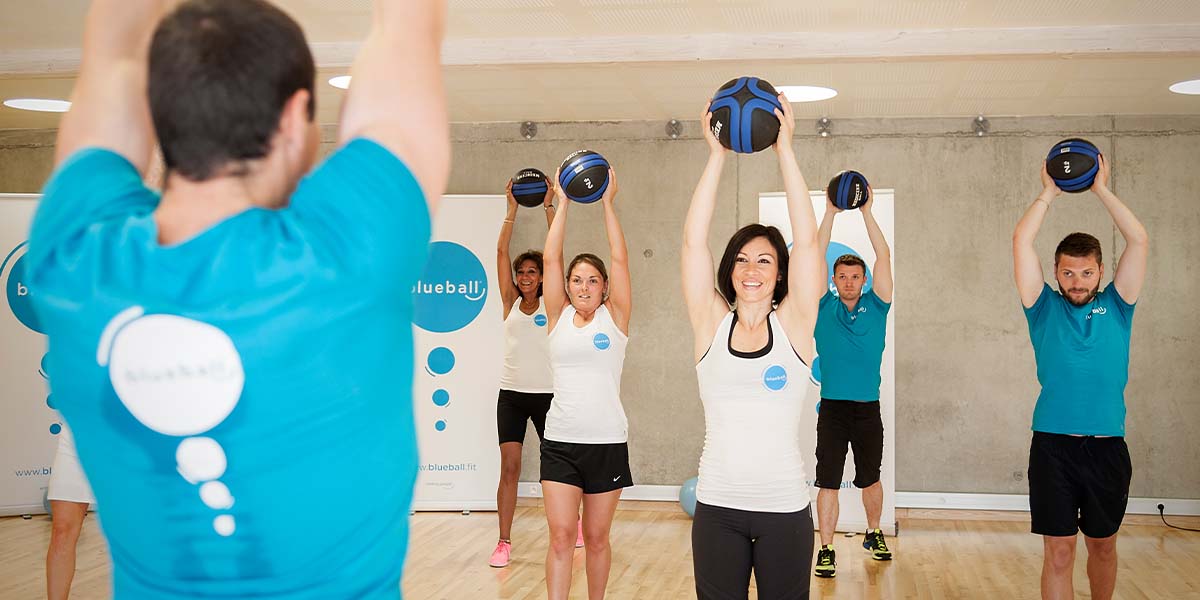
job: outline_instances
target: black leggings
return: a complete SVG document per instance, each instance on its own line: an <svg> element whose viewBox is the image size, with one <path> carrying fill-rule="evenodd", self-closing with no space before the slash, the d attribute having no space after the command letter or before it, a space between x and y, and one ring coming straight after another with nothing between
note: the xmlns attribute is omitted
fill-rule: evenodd
<svg viewBox="0 0 1200 600"><path fill-rule="evenodd" d="M792 513L752 512L708 505L697 502L692 529L692 545L697 596L699 600L747 600L750 577L753 569L759 598L765 600L808 600L814 537L813 523L810 509Z"/></svg>

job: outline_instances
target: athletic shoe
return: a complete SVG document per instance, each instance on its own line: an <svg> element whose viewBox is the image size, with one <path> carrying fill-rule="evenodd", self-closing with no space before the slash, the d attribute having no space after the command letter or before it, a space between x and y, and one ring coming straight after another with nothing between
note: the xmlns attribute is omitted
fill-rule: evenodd
<svg viewBox="0 0 1200 600"><path fill-rule="evenodd" d="M815 576L822 578L832 578L836 576L836 560L835 551L832 545L822 545L818 551L815 570Z"/></svg>
<svg viewBox="0 0 1200 600"><path fill-rule="evenodd" d="M577 531L577 538L575 544L575 548L580 548L584 547L584 538L583 534L582 523L580 519L577 523L578 526Z"/></svg>
<svg viewBox="0 0 1200 600"><path fill-rule="evenodd" d="M887 561L892 559L892 554L886 544L884 535L880 529L866 532L863 547L867 550L872 553L872 559L879 561Z"/></svg>
<svg viewBox="0 0 1200 600"><path fill-rule="evenodd" d="M511 543L506 541L501 540L498 543L489 561L489 566L496 568L501 568L506 566L510 563L511 547Z"/></svg>

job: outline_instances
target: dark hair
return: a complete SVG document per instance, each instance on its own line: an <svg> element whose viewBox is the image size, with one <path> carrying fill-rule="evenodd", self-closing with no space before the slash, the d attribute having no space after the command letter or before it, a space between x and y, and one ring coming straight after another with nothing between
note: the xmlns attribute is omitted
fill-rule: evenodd
<svg viewBox="0 0 1200 600"><path fill-rule="evenodd" d="M512 262L514 274L519 269L521 264L527 261L533 261L540 275L544 273L543 264L543 252L531 249L524 252L519 255ZM543 294L543 286L540 282L537 289L537 296L541 297Z"/></svg>
<svg viewBox="0 0 1200 600"><path fill-rule="evenodd" d="M853 254L844 254L836 259L831 269L831 275L836 273L836 270L839 265L852 266L857 266L862 268L865 277L866 271L866 265L862 258Z"/></svg>
<svg viewBox="0 0 1200 600"><path fill-rule="evenodd" d="M1078 258L1082 258L1095 255L1097 263L1102 263L1102 251L1100 241L1095 237L1086 233L1076 232L1065 237L1058 245L1055 251L1055 264L1057 264L1060 256L1065 255Z"/></svg>
<svg viewBox="0 0 1200 600"><path fill-rule="evenodd" d="M604 263L602 259L595 255L590 253L581 253L574 257L570 263L566 271L565 276L568 280L575 267L580 263L586 263L594 267L599 271L604 282L607 283L608 279L607 271Z"/></svg>
<svg viewBox="0 0 1200 600"><path fill-rule="evenodd" d="M285 102L301 89L309 91L308 114L310 121L315 113L314 62L301 27L284 12L261 0L188 0L164 18L156 28L150 47L148 88L151 113L166 167L190 180L202 181L211 177L228 164L267 156Z"/></svg>
<svg viewBox="0 0 1200 600"><path fill-rule="evenodd" d="M780 231L775 227L755 223L742 227L730 238L719 265L717 276L717 289L730 306L736 303L736 293L732 281L732 274L738 253L747 243L756 238L766 238L776 251L778 263L779 280L775 282L773 303L777 305L786 297L788 290L788 282L787 278L789 258L787 245Z"/></svg>

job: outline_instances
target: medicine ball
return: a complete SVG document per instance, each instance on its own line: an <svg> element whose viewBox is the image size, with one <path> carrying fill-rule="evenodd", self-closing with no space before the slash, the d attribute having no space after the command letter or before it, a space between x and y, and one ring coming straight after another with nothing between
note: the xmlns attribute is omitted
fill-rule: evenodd
<svg viewBox="0 0 1200 600"><path fill-rule="evenodd" d="M851 210L859 208L869 200L868 182L861 173L851 170L843 170L837 174L830 180L826 192L827 196L835 206L843 210Z"/></svg>
<svg viewBox="0 0 1200 600"><path fill-rule="evenodd" d="M538 169L532 168L526 168L517 172L512 179L512 194L519 205L526 207L534 207L543 204L548 187L548 183L546 175Z"/></svg>
<svg viewBox="0 0 1200 600"><path fill-rule="evenodd" d="M1046 161L1047 172L1062 191L1076 193L1083 192L1091 187L1099 170L1099 149L1087 140L1072 138L1057 143L1048 154Z"/></svg>
<svg viewBox="0 0 1200 600"><path fill-rule="evenodd" d="M609 162L601 155L591 150L579 150L567 156L560 167L559 174L559 184L568 198L580 203L591 203L599 200L608 186L608 178Z"/></svg>
<svg viewBox="0 0 1200 600"><path fill-rule="evenodd" d="M777 92L769 82L753 77L740 77L724 84L714 95L709 109L712 114L711 125L713 134L724 147L739 153L753 153L768 148L776 142L780 125L779 119L774 113L775 109L783 110Z"/></svg>

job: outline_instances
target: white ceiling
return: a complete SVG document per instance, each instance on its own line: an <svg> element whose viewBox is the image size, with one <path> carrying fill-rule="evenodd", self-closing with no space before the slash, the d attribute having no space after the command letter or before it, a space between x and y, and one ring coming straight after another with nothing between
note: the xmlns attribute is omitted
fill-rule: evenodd
<svg viewBox="0 0 1200 600"><path fill-rule="evenodd" d="M581 0L450 0L445 68L453 121L585 120L695 118L705 100L722 82L742 74L758 75L778 85L812 84L834 86L841 94L830 101L795 105L800 117L872 117L1008 115L1200 114L1200 96L1178 96L1165 89L1173 81L1200 77L1200 0ZM0 98L31 96L66 98L70 93L86 0L0 1ZM369 25L370 1L285 0L279 3L304 25L322 69L319 98L321 121L334 122L342 92L323 84L329 76L340 74ZM0 128L54 127L59 117L0 108Z"/></svg>

